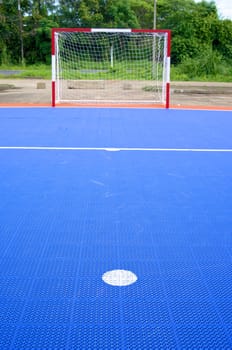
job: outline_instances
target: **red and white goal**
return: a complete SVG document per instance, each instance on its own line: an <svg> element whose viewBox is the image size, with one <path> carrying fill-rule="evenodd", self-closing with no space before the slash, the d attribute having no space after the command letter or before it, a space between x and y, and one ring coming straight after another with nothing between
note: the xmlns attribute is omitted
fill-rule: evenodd
<svg viewBox="0 0 232 350"><path fill-rule="evenodd" d="M63 103L92 104L123 105L127 104L134 105L146 104L151 105L162 105L169 109L170 93L170 31L166 30L109 29L65 28L53 28L52 33L52 105Z"/></svg>

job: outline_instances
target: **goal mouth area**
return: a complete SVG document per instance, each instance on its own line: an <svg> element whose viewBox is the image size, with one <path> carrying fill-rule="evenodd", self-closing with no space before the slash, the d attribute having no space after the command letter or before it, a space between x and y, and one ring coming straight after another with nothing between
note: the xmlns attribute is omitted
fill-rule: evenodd
<svg viewBox="0 0 232 350"><path fill-rule="evenodd" d="M163 104L139 103L127 103L117 102L108 103L110 102L105 103L99 102L98 103L94 102L87 102L67 101L68 102L63 101L61 102L56 102L56 107L67 107L88 108L125 108L146 109L163 109L167 107Z"/></svg>
<svg viewBox="0 0 232 350"><path fill-rule="evenodd" d="M109 105L113 106L126 105L136 105L163 106L169 109L170 91L170 31L160 30L105 29L67 28L55 28L52 32L52 105L60 104L85 105Z"/></svg>

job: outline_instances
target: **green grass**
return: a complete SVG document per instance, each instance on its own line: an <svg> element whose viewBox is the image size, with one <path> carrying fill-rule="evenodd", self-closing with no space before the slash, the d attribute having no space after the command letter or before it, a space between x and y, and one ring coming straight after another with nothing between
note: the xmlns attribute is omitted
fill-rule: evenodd
<svg viewBox="0 0 232 350"><path fill-rule="evenodd" d="M82 62L80 69L69 69L69 74L64 78L69 79L116 79L135 80L133 79L142 80L152 80L151 73L151 63L149 68L145 68L144 62L142 62L134 70L136 62L131 62L130 66L125 69L125 63L121 62L119 63L115 63L115 67L111 68L108 62L100 65L92 62L87 62ZM171 71L171 81L191 81L214 82L232 82L232 69L230 65L225 65L218 67L215 74L204 74L204 72L192 74L193 68L192 70L188 69L188 66L183 64L178 66L172 66ZM51 80L51 65L32 65L28 66L12 65L0 65L0 70L22 71L20 74L8 75L0 74L0 79L39 79L44 79ZM91 68L100 71L92 73L83 71Z"/></svg>
<svg viewBox="0 0 232 350"><path fill-rule="evenodd" d="M88 79L92 80L96 79L109 80L152 80L152 63L147 60L119 61L114 61L113 67L110 66L110 62L108 61L95 62L86 60L82 61L78 60L71 65L70 63L64 61L60 63L60 67L63 72L63 79ZM161 68L160 73L161 75Z"/></svg>
<svg viewBox="0 0 232 350"><path fill-rule="evenodd" d="M213 52L209 52L204 55L194 58L187 58L181 63L177 66L173 66L171 70L171 80L181 81L179 80L186 81L219 82L232 82L232 73L231 62L224 61L221 55Z"/></svg>
<svg viewBox="0 0 232 350"><path fill-rule="evenodd" d="M8 75L10 74L3 74L0 72L0 78L9 79L23 79L28 78L47 79L51 79L51 66L49 65L33 65L29 66L13 65L9 66L4 65L0 66L0 71L2 70L13 71L21 71L21 73L14 74Z"/></svg>
<svg viewBox="0 0 232 350"><path fill-rule="evenodd" d="M197 75L193 76L182 72L178 68L174 67L172 67L171 70L171 81L187 81L206 82L231 82L232 84L232 72L230 71L229 70L227 74L221 74Z"/></svg>
<svg viewBox="0 0 232 350"><path fill-rule="evenodd" d="M99 63L86 61L81 63L76 70L74 65L69 69L69 64L65 63L62 64L63 76L64 79L105 79L109 80L120 79L131 80L135 79L142 80L151 80L151 63L147 65L147 62L133 62L128 65L127 61L127 69L124 62L117 62L111 69L109 62L103 62ZM33 66L0 66L0 70L12 70L21 71L21 73L13 74L14 75L2 74L0 71L0 78L9 78L17 79L32 78L51 79L51 65L35 65Z"/></svg>

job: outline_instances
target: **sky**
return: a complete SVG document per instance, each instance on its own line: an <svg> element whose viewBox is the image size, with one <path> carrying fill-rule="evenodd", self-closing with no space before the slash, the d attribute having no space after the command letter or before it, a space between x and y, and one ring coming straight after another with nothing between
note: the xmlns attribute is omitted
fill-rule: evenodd
<svg viewBox="0 0 232 350"><path fill-rule="evenodd" d="M215 3L217 7L219 16L223 19L227 19L227 18L232 20L232 0L214 0ZM194 0L197 2L202 1L200 0ZM210 2L210 0L207 1Z"/></svg>

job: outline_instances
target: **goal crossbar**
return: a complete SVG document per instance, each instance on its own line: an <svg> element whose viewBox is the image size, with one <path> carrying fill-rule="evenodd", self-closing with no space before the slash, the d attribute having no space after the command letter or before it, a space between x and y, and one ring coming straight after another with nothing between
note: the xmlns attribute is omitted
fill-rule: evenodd
<svg viewBox="0 0 232 350"><path fill-rule="evenodd" d="M124 29L104 28L52 28L52 106L62 103L93 104L137 104L162 105L169 109L170 99L170 66L171 34L169 30Z"/></svg>

